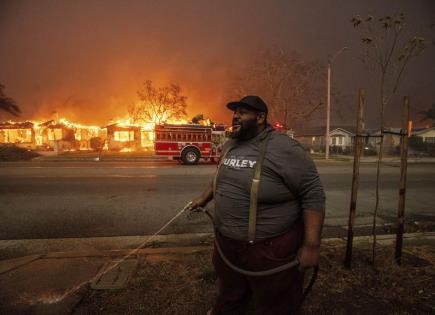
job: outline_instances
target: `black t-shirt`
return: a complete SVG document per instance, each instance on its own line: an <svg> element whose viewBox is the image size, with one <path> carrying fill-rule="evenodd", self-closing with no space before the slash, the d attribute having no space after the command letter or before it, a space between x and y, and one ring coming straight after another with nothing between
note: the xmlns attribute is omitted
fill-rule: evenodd
<svg viewBox="0 0 435 315"><path fill-rule="evenodd" d="M215 201L215 217L218 230L225 236L239 240L247 240L251 184L258 155L258 147L259 139L267 132L271 132L263 165L258 195L258 203L256 233L256 239L262 239L272 237L286 232L294 222L300 218L303 209L311 209L321 211L325 210L325 196L315 165L300 144L286 135L278 133L269 127L254 138L247 141L230 140L224 149L228 146L232 147L225 157L217 178Z"/></svg>

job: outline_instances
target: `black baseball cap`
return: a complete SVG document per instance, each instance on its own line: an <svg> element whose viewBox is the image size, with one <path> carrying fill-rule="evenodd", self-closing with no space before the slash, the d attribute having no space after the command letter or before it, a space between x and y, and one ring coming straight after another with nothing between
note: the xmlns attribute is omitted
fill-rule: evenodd
<svg viewBox="0 0 435 315"><path fill-rule="evenodd" d="M249 95L244 97L239 101L237 101L231 102L227 104L227 108L233 111L237 109L237 108L241 106L245 106L250 107L257 110L261 112L268 113L268 109L266 103L258 96Z"/></svg>

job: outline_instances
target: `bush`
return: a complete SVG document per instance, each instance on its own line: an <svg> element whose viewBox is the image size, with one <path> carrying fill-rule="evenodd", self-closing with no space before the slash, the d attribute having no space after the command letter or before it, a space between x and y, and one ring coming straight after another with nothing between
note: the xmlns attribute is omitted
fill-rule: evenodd
<svg viewBox="0 0 435 315"><path fill-rule="evenodd" d="M369 144L368 144L363 147L363 156L376 156L378 153L376 149L376 148Z"/></svg>
<svg viewBox="0 0 435 315"><path fill-rule="evenodd" d="M102 149L103 143L103 139L102 141L101 137L94 137L90 139L90 146L94 151L98 151Z"/></svg>
<svg viewBox="0 0 435 315"><path fill-rule="evenodd" d="M435 156L435 143L428 143L423 141L423 138L419 137L410 137L409 140L409 148L413 155L420 155L424 156L427 155L431 156Z"/></svg>
<svg viewBox="0 0 435 315"><path fill-rule="evenodd" d="M40 154L28 149L18 147L14 145L1 145L0 148L0 161L11 161L28 160L32 159L36 157L40 156Z"/></svg>

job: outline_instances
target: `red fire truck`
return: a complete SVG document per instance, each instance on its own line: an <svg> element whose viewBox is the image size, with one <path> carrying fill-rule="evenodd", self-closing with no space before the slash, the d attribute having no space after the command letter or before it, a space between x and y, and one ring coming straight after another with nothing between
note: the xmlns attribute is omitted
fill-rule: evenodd
<svg viewBox="0 0 435 315"><path fill-rule="evenodd" d="M197 164L200 158L212 160L219 157L225 141L225 126L221 124L211 126L207 126L191 124L177 125L171 124L155 125L155 154L170 157L177 160L181 160L185 164Z"/></svg>

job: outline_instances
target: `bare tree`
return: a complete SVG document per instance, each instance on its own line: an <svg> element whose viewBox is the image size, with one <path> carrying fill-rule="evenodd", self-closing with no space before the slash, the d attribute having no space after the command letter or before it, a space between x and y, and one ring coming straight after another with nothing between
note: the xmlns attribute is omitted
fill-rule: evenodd
<svg viewBox="0 0 435 315"><path fill-rule="evenodd" d="M431 108L428 109L420 112L418 113L423 117L421 121L431 121L432 125L432 127L435 127L435 103L433 103Z"/></svg>
<svg viewBox="0 0 435 315"><path fill-rule="evenodd" d="M294 52L289 52L284 49L269 49L258 54L252 61L247 63L242 75L237 75L231 88L234 97L240 97L250 94L255 94L259 95L265 99L269 105L272 119L278 120L286 126L294 128L295 124L309 118L323 105L324 91L324 84L325 80L322 76L322 68L318 62L308 61L304 60Z"/></svg>
<svg viewBox="0 0 435 315"><path fill-rule="evenodd" d="M163 123L169 120L184 118L186 116L187 98L186 96L182 95L182 91L179 85L175 84L171 84L167 86L159 87L154 87L151 80L147 80L144 84L142 89L137 92L140 102L129 107L128 112L134 123L149 122L153 122L157 124Z"/></svg>
<svg viewBox="0 0 435 315"><path fill-rule="evenodd" d="M6 96L3 91L5 88L1 83L0 85L0 109L9 113L15 116L18 116L21 112L18 106L12 98Z"/></svg>
<svg viewBox="0 0 435 315"><path fill-rule="evenodd" d="M379 87L380 97L379 102L380 124L380 129L381 137L378 158L376 184L376 201L373 216L373 225L372 229L373 239L372 255L373 263L375 262L376 242L376 221L379 205L379 189L380 169L383 153L383 138L385 123L385 109L388 104L397 91L402 80L406 69L411 59L419 55L425 47L425 39L420 36L410 36L406 32L406 25L404 13L398 15L376 18L370 15L364 18L357 16L353 17L351 21L354 27L361 29L362 35L361 39L364 49L363 60L367 67L375 72L379 79Z"/></svg>

